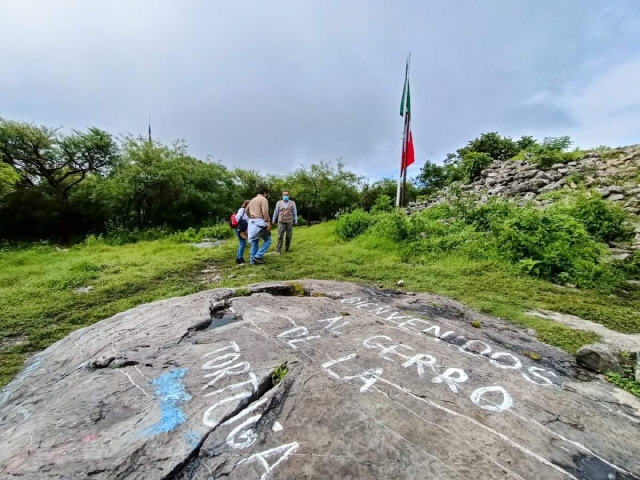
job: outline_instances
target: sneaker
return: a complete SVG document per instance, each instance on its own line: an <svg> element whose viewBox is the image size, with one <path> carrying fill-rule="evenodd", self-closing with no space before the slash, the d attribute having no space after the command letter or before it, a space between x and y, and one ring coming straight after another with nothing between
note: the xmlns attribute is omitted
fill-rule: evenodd
<svg viewBox="0 0 640 480"><path fill-rule="evenodd" d="M265 262L263 258L255 257L254 260L254 264L258 264L260 265L265 264Z"/></svg>
<svg viewBox="0 0 640 480"><path fill-rule="evenodd" d="M245 262L244 258L236 258L236 264L244 264Z"/></svg>

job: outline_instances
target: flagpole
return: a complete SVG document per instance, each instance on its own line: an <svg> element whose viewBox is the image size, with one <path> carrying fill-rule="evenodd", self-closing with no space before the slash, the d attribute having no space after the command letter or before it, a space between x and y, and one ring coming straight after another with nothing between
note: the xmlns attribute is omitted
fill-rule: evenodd
<svg viewBox="0 0 640 480"><path fill-rule="evenodd" d="M410 113L407 112L405 122L405 131L404 135L405 139L405 147L403 152L402 161L403 167L402 203L401 201L403 207L406 207L406 184L407 168L406 164L407 150L407 144L409 140L408 136L409 128L410 117Z"/></svg>
<svg viewBox="0 0 640 480"><path fill-rule="evenodd" d="M405 120L403 132L403 146L401 160L400 176L398 182L398 200L399 206L406 207L406 174L407 168L406 164L407 146L409 139L410 110L405 111ZM409 52L407 59L406 76L405 83L406 81L407 95L409 97L409 77L411 53ZM402 179L402 188L400 188L400 182Z"/></svg>
<svg viewBox="0 0 640 480"><path fill-rule="evenodd" d="M405 117L406 117L405 126L405 149L403 159L403 169L404 173L403 177L402 196L402 206L406 208L406 181L408 165L406 165L407 161L407 151L409 139L410 124L411 118L411 111L409 107ZM411 51L408 55L407 66L407 77L408 91L407 95L409 98L409 83L410 85L409 76L410 71Z"/></svg>
<svg viewBox="0 0 640 480"><path fill-rule="evenodd" d="M397 184L396 207L399 208L400 206L401 184L402 174L402 169L404 162L405 139L404 138L404 130L403 128L402 145L402 149L401 162L398 177Z"/></svg>
<svg viewBox="0 0 640 480"><path fill-rule="evenodd" d="M401 160L398 177L397 183L396 204L396 208L399 208L401 205L401 186L403 170L404 165L405 161L406 141L408 140L406 137L406 116L405 118L405 125L403 126L402 139L402 147ZM405 80L403 90L403 96L401 106L401 110L400 114L405 117L405 97L407 86L409 69L409 65L410 53L407 59L406 63Z"/></svg>

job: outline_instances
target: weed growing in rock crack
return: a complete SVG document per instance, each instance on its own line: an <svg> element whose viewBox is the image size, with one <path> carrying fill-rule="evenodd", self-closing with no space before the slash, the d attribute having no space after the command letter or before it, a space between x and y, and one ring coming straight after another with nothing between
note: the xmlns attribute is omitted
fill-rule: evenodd
<svg viewBox="0 0 640 480"><path fill-rule="evenodd" d="M472 321L471 324L474 328L481 328L482 326L482 322L480 321Z"/></svg>
<svg viewBox="0 0 640 480"><path fill-rule="evenodd" d="M247 288L239 288L234 291L235 296L250 296L251 294L251 290Z"/></svg>
<svg viewBox="0 0 640 480"><path fill-rule="evenodd" d="M276 367L272 373L272 381L274 385L276 385L284 379L284 378L287 374L289 370L288 371L287 361L283 362L280 366Z"/></svg>
<svg viewBox="0 0 640 480"><path fill-rule="evenodd" d="M291 282L287 284L291 287L292 291L291 294L294 296L304 296L306 292L304 286L299 283Z"/></svg>
<svg viewBox="0 0 640 480"><path fill-rule="evenodd" d="M523 352L523 356L524 355L536 361L542 360L541 359L542 357L538 354L535 352L531 351L530 351Z"/></svg>

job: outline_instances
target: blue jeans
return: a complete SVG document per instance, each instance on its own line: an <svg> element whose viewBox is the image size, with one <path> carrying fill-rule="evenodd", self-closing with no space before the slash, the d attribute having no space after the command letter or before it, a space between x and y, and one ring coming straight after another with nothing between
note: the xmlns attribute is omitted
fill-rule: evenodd
<svg viewBox="0 0 640 480"><path fill-rule="evenodd" d="M239 259L243 258L244 252L247 242L247 240L243 238L240 234L240 233L236 228L235 232L237 237L239 241L239 247L237 251L237 255L236 258Z"/></svg>
<svg viewBox="0 0 640 480"><path fill-rule="evenodd" d="M261 259L269 248L272 242L271 231L267 231L265 226L258 235L251 241L250 262L252 265L254 262L254 258L258 258ZM259 249L259 242L262 238L264 242L263 245Z"/></svg>

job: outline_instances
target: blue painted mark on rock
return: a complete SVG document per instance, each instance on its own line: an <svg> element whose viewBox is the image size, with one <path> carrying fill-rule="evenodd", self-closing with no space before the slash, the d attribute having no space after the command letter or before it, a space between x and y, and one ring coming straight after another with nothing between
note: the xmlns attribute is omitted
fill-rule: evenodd
<svg viewBox="0 0 640 480"><path fill-rule="evenodd" d="M187 443L188 446L193 449L198 447L200 443L200 434L195 431L191 430L185 433L185 439Z"/></svg>
<svg viewBox="0 0 640 480"><path fill-rule="evenodd" d="M142 435L155 435L173 430L178 426L184 423L186 419L180 405L190 400L192 396L188 394L181 380L186 373L188 369L179 369L159 376L151 382L156 387L154 393L158 397L160 402L161 418L159 422L143 430Z"/></svg>

